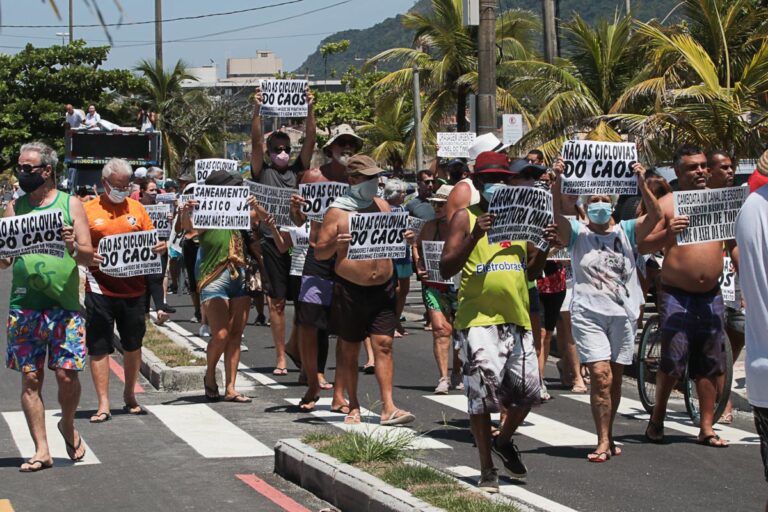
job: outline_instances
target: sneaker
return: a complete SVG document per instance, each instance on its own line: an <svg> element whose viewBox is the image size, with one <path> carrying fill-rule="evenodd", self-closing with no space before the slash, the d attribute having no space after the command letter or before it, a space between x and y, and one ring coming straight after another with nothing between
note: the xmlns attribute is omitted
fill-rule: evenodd
<svg viewBox="0 0 768 512"><path fill-rule="evenodd" d="M478 485L478 489L485 492L490 493L498 493L499 489L498 472L496 468L490 468L481 472L481 476Z"/></svg>
<svg viewBox="0 0 768 512"><path fill-rule="evenodd" d="M443 395L448 394L450 387L450 382L448 378L440 378L437 386L434 391L435 394Z"/></svg>
<svg viewBox="0 0 768 512"><path fill-rule="evenodd" d="M166 303L160 309L166 312L166 313L173 314L177 312L176 308L171 307L171 306Z"/></svg>
<svg viewBox="0 0 768 512"><path fill-rule="evenodd" d="M209 327L206 325L201 325L201 326L199 330L199 336L204 337L210 337L211 333Z"/></svg>
<svg viewBox="0 0 768 512"><path fill-rule="evenodd" d="M546 386L544 382L542 382L541 385L540 393L540 397L542 401L548 401L552 398L550 394L549 394Z"/></svg>
<svg viewBox="0 0 768 512"><path fill-rule="evenodd" d="M460 373L453 372L451 375L450 380L451 387L456 390L464 390L463 375Z"/></svg>
<svg viewBox="0 0 768 512"><path fill-rule="evenodd" d="M189 321L192 323L199 323L200 321L200 316L197 314L196 314L191 317Z"/></svg>
<svg viewBox="0 0 768 512"><path fill-rule="evenodd" d="M267 324L266 318L264 314L258 314L258 315L254 323L255 325L266 326Z"/></svg>
<svg viewBox="0 0 768 512"><path fill-rule="evenodd" d="M500 458L509 475L514 478L521 479L527 477L527 469L521 459L519 451L511 438L506 445L499 447L498 444L498 438L493 440L491 448L492 452Z"/></svg>
<svg viewBox="0 0 768 512"><path fill-rule="evenodd" d="M247 352L249 349L246 344L242 343L241 342L240 347L241 352Z"/></svg>

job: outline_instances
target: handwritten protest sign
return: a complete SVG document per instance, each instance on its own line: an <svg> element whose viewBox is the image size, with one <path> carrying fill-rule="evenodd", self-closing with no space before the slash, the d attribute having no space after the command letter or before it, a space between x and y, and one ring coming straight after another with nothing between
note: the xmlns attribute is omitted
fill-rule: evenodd
<svg viewBox="0 0 768 512"><path fill-rule="evenodd" d="M349 216L349 231L352 237L348 251L347 258L351 260L386 259L404 258L406 254L406 245L404 233L407 228L408 212L397 212L393 213L372 213L354 214Z"/></svg>
<svg viewBox="0 0 768 512"><path fill-rule="evenodd" d="M569 195L592 194L616 194L637 195L637 184L635 175L631 168L631 163L638 161L636 143L622 142L608 142L581 140L571 140L564 143L561 154L565 164L563 175L562 192Z"/></svg>
<svg viewBox="0 0 768 512"><path fill-rule="evenodd" d="M196 182L202 185L211 173L218 170L224 170L231 173L237 173L239 164L236 160L211 158L207 159L201 159L195 160L195 172Z"/></svg>
<svg viewBox="0 0 768 512"><path fill-rule="evenodd" d="M678 191L673 193L674 216L689 216L689 227L677 235L677 245L685 245L711 241L727 240L735 238L735 220L749 192L748 187L732 187L720 189L708 190Z"/></svg>
<svg viewBox="0 0 768 512"><path fill-rule="evenodd" d="M348 184L333 182L323 182L319 183L299 184L299 193L305 201L302 207L302 212L311 220L321 222L327 209L336 198L346 194L349 188Z"/></svg>
<svg viewBox="0 0 768 512"><path fill-rule="evenodd" d="M524 129L523 122L523 116L520 114L504 114L502 117L502 121L503 143L507 145L512 145L517 143L522 138Z"/></svg>
<svg viewBox="0 0 768 512"><path fill-rule="evenodd" d="M453 278L446 279L442 278L439 269L439 265L444 245L444 241L422 241L422 255L428 275L427 281L432 283L453 284Z"/></svg>
<svg viewBox="0 0 768 512"><path fill-rule="evenodd" d="M720 277L719 282L724 303L728 306L737 309L741 308L740 302L741 298L737 293L736 284L737 279L738 279L732 259L728 256L724 256L723 261L723 271Z"/></svg>
<svg viewBox="0 0 768 512"><path fill-rule="evenodd" d="M290 218L290 210L291 196L297 192L296 189L273 187L245 180L245 184L249 187L250 193L256 197L257 201L275 220L277 226L289 226L294 224Z"/></svg>
<svg viewBox="0 0 768 512"><path fill-rule="evenodd" d="M439 147L437 156L441 157L464 158L469 158L468 148L474 141L477 135L473 132L437 132L437 143Z"/></svg>
<svg viewBox="0 0 768 512"><path fill-rule="evenodd" d="M0 219L0 258L10 258L28 254L41 254L59 257L64 257L65 245L61 233L63 225L63 212L59 208L46 211L14 216Z"/></svg>
<svg viewBox="0 0 768 512"><path fill-rule="evenodd" d="M261 108L261 116L284 117L307 117L308 113L308 104L305 90L307 86L307 80L261 80L260 85L263 97L263 102Z"/></svg>
<svg viewBox="0 0 768 512"><path fill-rule="evenodd" d="M146 205L144 206L154 226L158 233L158 238L165 240L169 239L171 234L171 226L170 219L168 218L171 212L171 208L169 204L156 204L154 205Z"/></svg>
<svg viewBox="0 0 768 512"><path fill-rule="evenodd" d="M553 222L552 205L552 195L548 191L532 187L515 187L505 186L495 191L490 202L489 213L497 215L488 234L489 243L526 240L531 242L540 250L546 249L548 245L544 237L544 228Z"/></svg>
<svg viewBox="0 0 768 512"><path fill-rule="evenodd" d="M418 238L421 230L426 223L426 220L411 216L408 216L408 223L407 228L413 232L414 238Z"/></svg>
<svg viewBox="0 0 768 512"><path fill-rule="evenodd" d="M103 273L113 277L124 278L144 275L159 274L163 272L161 256L150 249L158 243L158 235L156 230L107 236L101 239L98 246L98 254L104 258L99 267Z"/></svg>
<svg viewBox="0 0 768 512"><path fill-rule="evenodd" d="M249 192L247 187L225 186L210 186L198 184L195 188L195 200L199 202L195 207L193 213L193 228L198 229L250 229L250 209L247 203Z"/></svg>

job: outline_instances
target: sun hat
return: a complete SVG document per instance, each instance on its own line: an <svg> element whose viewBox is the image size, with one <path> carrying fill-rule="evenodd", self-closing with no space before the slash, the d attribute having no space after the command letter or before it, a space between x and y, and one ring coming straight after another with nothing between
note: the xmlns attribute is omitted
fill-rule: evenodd
<svg viewBox="0 0 768 512"><path fill-rule="evenodd" d="M225 170L218 170L211 173L205 180L205 185L232 186L239 186L243 184L243 178L238 174L231 173Z"/></svg>
<svg viewBox="0 0 768 512"><path fill-rule="evenodd" d="M490 151L486 151L478 154L474 167L474 174L498 173L513 174L508 167L508 160L506 155Z"/></svg>
<svg viewBox="0 0 768 512"><path fill-rule="evenodd" d="M347 164L347 175L358 175L373 176L385 172L384 170L378 167L376 161L368 156L360 154L358 154L351 156Z"/></svg>
<svg viewBox="0 0 768 512"><path fill-rule="evenodd" d="M362 147L363 141L355 132L349 124L341 124L332 130L331 137L322 148L326 156L330 156L330 148L332 144L342 137L352 137L355 141L356 147L355 152L359 151Z"/></svg>
<svg viewBox="0 0 768 512"><path fill-rule="evenodd" d="M442 185L432 196L428 198L428 201L435 202L446 202L450 193L454 187L450 185Z"/></svg>
<svg viewBox="0 0 768 512"><path fill-rule="evenodd" d="M469 160L476 160L481 153L486 152L501 152L510 146L506 145L501 141L492 133L486 133L475 138L474 142L468 147Z"/></svg>

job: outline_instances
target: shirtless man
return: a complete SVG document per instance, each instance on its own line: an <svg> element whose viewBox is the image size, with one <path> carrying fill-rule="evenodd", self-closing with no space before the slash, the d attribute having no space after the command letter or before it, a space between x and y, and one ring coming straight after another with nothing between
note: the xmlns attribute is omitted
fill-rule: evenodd
<svg viewBox="0 0 768 512"><path fill-rule="evenodd" d="M352 238L348 228L350 214L358 212L391 212L385 200L375 197L378 187L378 175L383 172L369 156L355 155L347 162L347 175L350 186L347 195L337 198L326 213L315 244L315 257L319 260L328 260L336 256L335 268L336 280L333 292L332 317L332 327L338 335L338 342L341 346L341 358L337 362L337 371L347 388L349 397L349 410L344 423L355 424L360 422L360 406L357 396L357 366L360 344L370 335L376 360L375 371L381 394L382 406L380 425L398 425L412 422L416 418L411 413L395 408L392 396L393 367L392 344L397 321L395 314L395 286L392 259L366 260L347 260L348 245Z"/></svg>
<svg viewBox="0 0 768 512"><path fill-rule="evenodd" d="M716 241L680 246L676 242L676 235L688 227L688 217L675 217L673 211L673 194L668 194L659 200L665 218L639 248L642 253L663 249L665 254L661 275L661 287L659 291L660 325L662 340L660 364L656 382L656 403L645 433L648 440L655 443L663 442L664 433L663 426L668 398L678 378L682 378L687 364L696 381L697 393L700 401L701 421L697 442L711 447L725 447L729 444L717 435L712 428L717 378L724 373L726 361L724 345L726 343L723 318L724 306L718 282L723 266L723 242ZM679 190L705 190L710 175L705 154L696 145L682 145L674 154L673 165L678 181Z"/></svg>
<svg viewBox="0 0 768 512"><path fill-rule="evenodd" d="M306 375L308 388L298 407L305 413L314 409L320 390L320 381L317 359L320 340L319 335L324 337L327 351L327 340L330 323L330 311L333 295L333 260L319 261L315 253L321 223L311 221L309 241L310 246L307 252L298 299L295 304L296 323L298 330L299 349L302 368ZM347 162L362 146L362 141L348 125L340 125L325 145L322 151L332 160L319 168L308 170L303 173L300 183L336 182L347 183ZM348 414L349 410L345 403L343 381L337 371L331 408L332 411ZM294 222L298 225L303 225L307 220L301 209L304 200L298 195L292 195L292 213Z"/></svg>

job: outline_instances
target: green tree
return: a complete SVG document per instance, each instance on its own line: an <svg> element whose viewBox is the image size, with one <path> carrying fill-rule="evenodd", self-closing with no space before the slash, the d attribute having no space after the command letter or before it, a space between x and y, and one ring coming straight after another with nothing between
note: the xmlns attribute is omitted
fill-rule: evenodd
<svg viewBox="0 0 768 512"><path fill-rule="evenodd" d="M324 62L324 78L326 82L328 77L327 68L328 56L342 53L348 50L350 46L350 41L345 39L339 41L327 43L319 47L319 50ZM327 82L326 87L327 89Z"/></svg>
<svg viewBox="0 0 768 512"><path fill-rule="evenodd" d="M380 101L372 120L359 126L359 134L366 140L365 149L374 159L381 162L386 162L388 166L394 169L401 169L407 162L411 162L414 158L415 147L412 138L414 124L412 103L405 96L401 96L393 102L387 101Z"/></svg>
<svg viewBox="0 0 768 512"><path fill-rule="evenodd" d="M350 124L354 126L367 123L373 120L376 106L376 97L371 88L385 73L362 73L351 66L342 78L342 84L347 89L343 92L315 92L315 112L318 129L325 130L326 134L318 133L318 144L322 145L333 127L343 123Z"/></svg>
<svg viewBox="0 0 768 512"><path fill-rule="evenodd" d="M109 47L86 47L84 41L75 41L72 45L36 48L29 44L16 55L0 55L0 169L6 169L14 162L21 144L33 140L43 140L62 154L64 134L64 104L71 103L77 108L85 108L90 103L95 104L103 117L117 123L133 123L133 119L116 116L112 101L116 96L129 95L138 88L138 82L129 70L105 70L100 67L109 54Z"/></svg>

